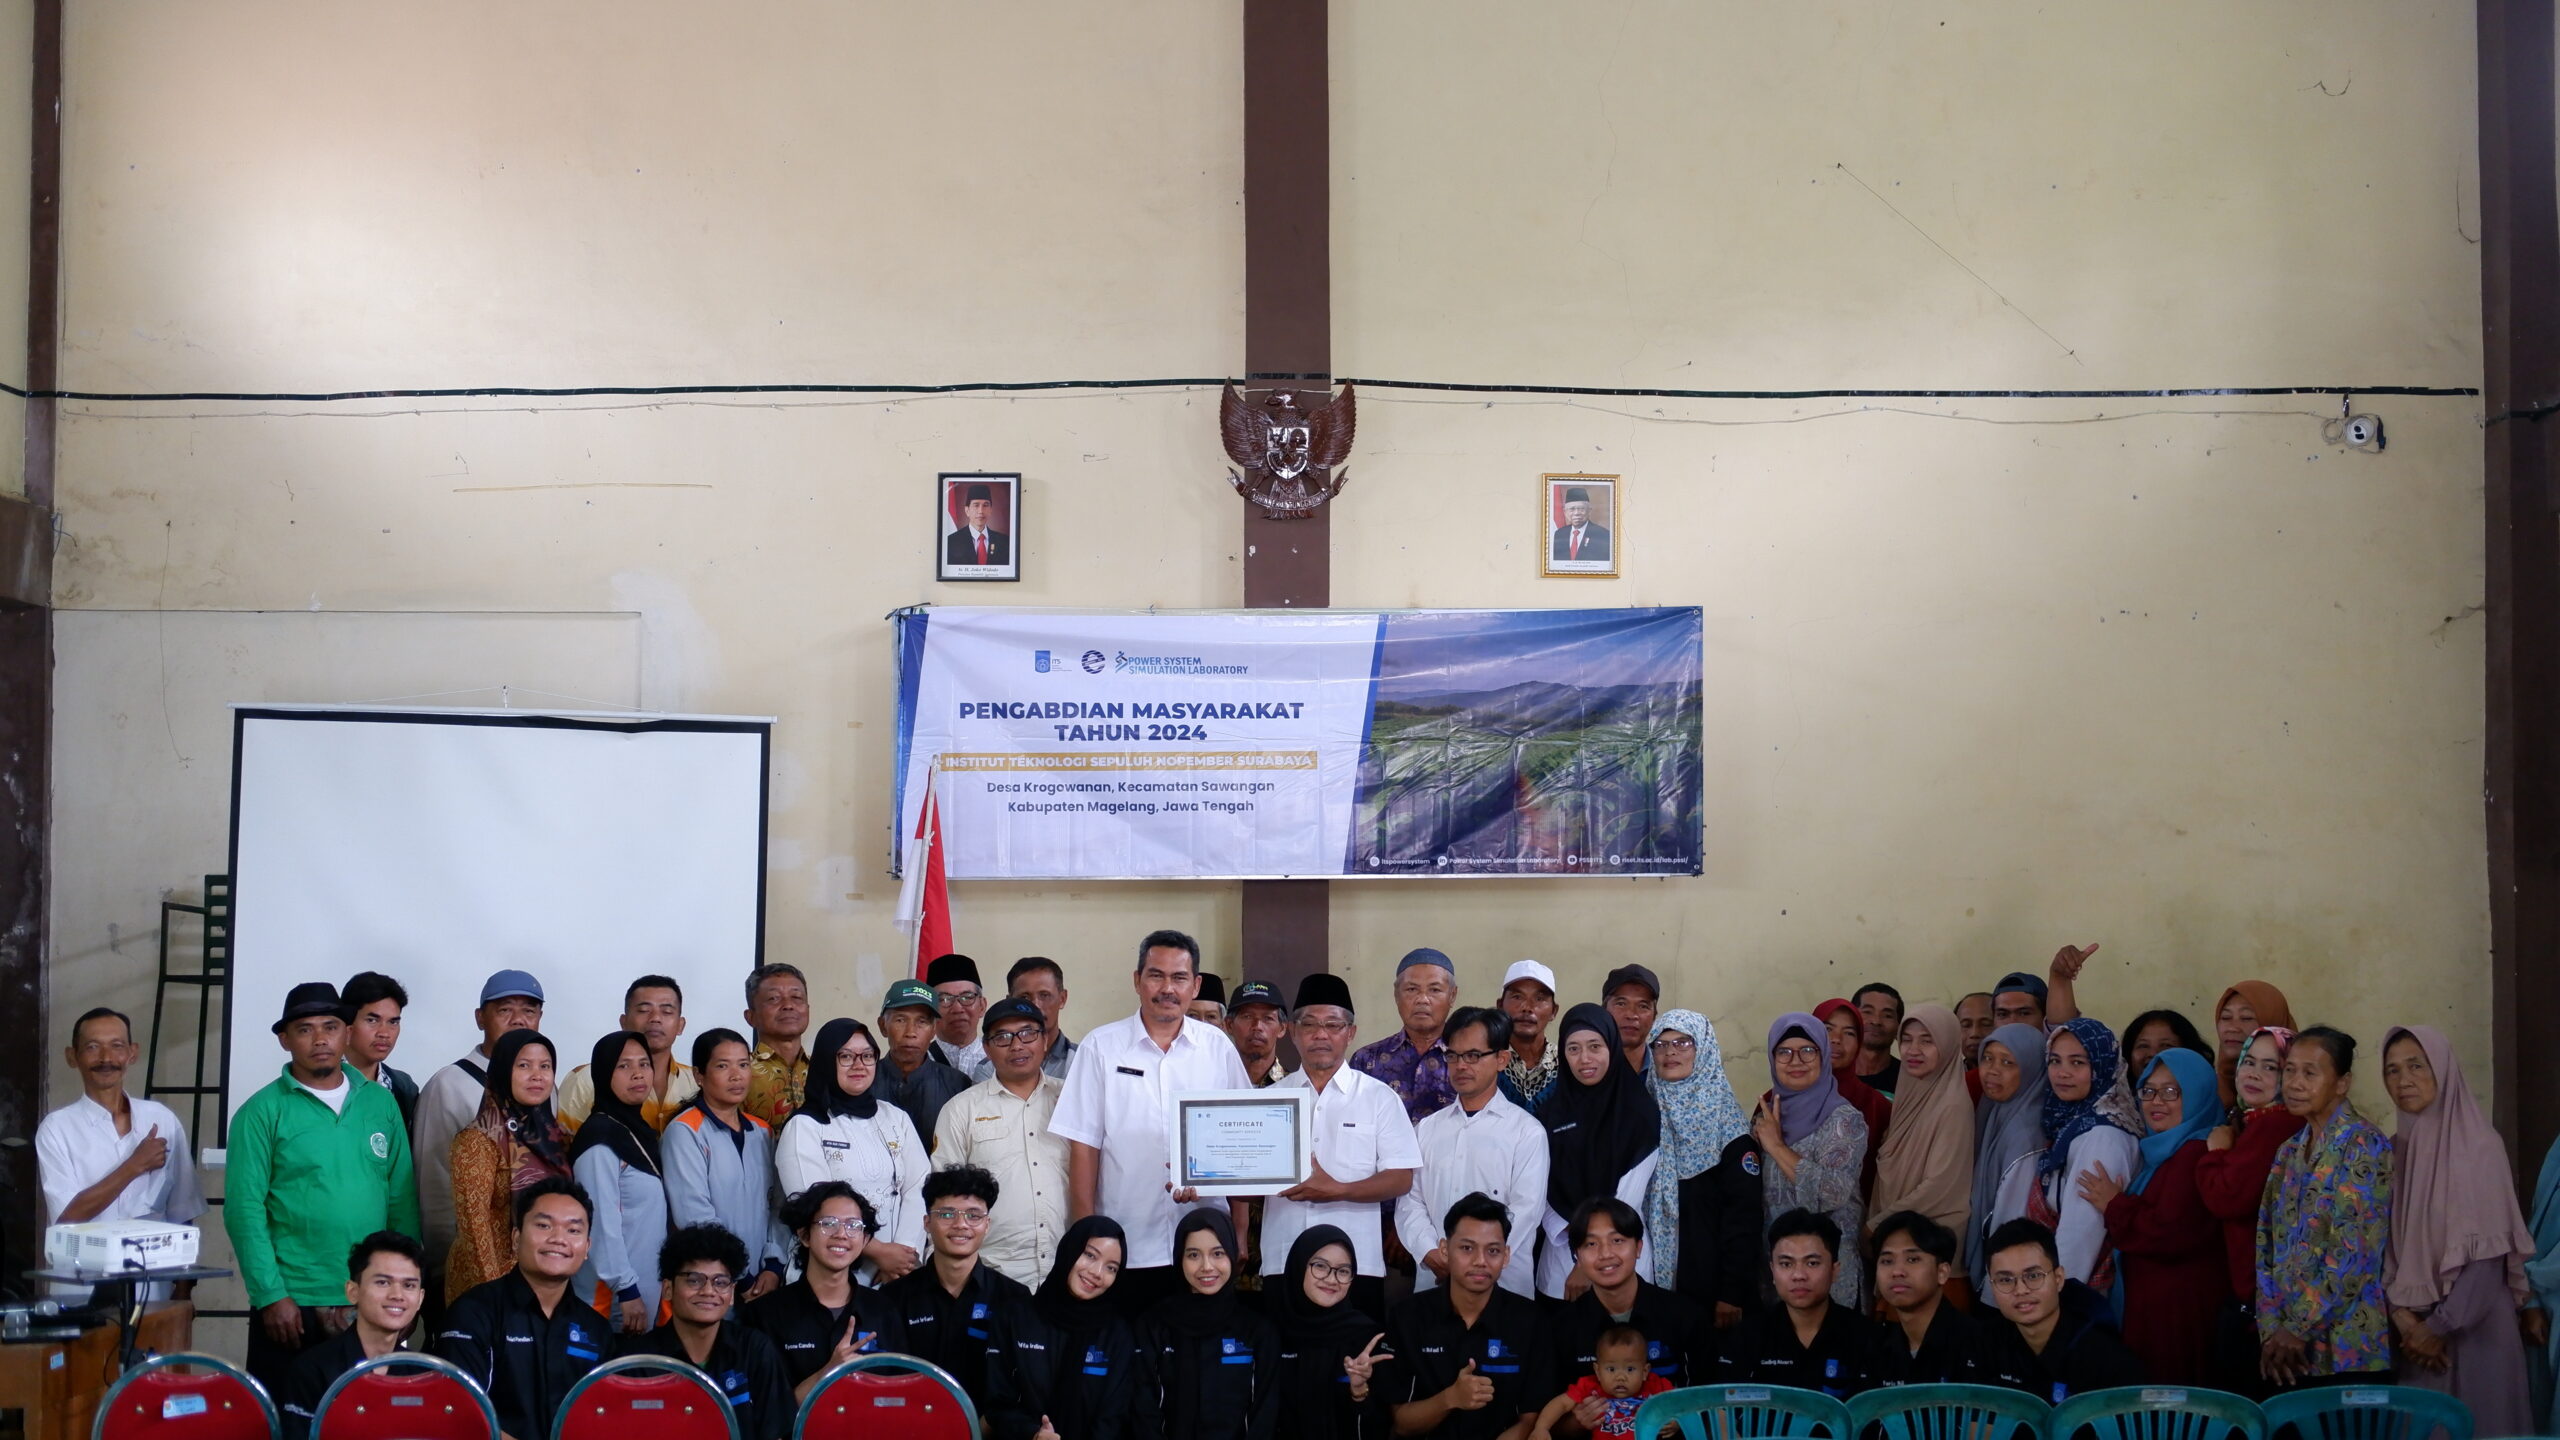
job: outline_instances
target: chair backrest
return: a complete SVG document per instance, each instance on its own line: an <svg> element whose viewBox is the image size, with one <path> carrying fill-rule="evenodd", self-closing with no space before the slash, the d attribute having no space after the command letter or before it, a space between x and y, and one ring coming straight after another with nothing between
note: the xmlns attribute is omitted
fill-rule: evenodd
<svg viewBox="0 0 2560 1440"><path fill-rule="evenodd" d="M98 1407L91 1440L274 1440L279 1433L277 1413L265 1389L242 1370L214 1356L182 1352L149 1359L120 1377Z"/></svg>
<svg viewBox="0 0 2560 1440"><path fill-rule="evenodd" d="M315 1410L311 1427L312 1440L495 1440L500 1428L492 1404L480 1386L454 1364L424 1353L400 1352L363 1362L334 1381Z"/></svg>
<svg viewBox="0 0 2560 1440"><path fill-rule="evenodd" d="M1852 1440L1849 1412L1841 1402L1814 1391L1777 1386L1722 1384L1681 1388L1651 1397L1638 1409L1632 1429L1639 1436L1654 1437L1666 1426L1675 1428L1683 1440L1755 1440L1759 1437L1825 1437L1829 1440Z"/></svg>
<svg viewBox="0 0 2560 1440"><path fill-rule="evenodd" d="M950 1373L920 1358L888 1353L855 1356L828 1369L811 1389L797 1416L794 1440L859 1440L893 1435L902 1440L968 1440L977 1433L978 1416L968 1396Z"/></svg>
<svg viewBox="0 0 2560 1440"><path fill-rule="evenodd" d="M583 1376L567 1395L553 1424L552 1440L739 1440L731 1401L707 1375L684 1361L649 1355L632 1355L606 1361Z"/></svg>
<svg viewBox="0 0 2560 1440"><path fill-rule="evenodd" d="M2072 1440L2084 1431L2104 1440L2267 1440L2268 1426L2258 1406L2243 1396L2208 1389L2148 1386L2107 1389L2069 1397L2055 1408L2047 1432L2049 1440Z"/></svg>
<svg viewBox="0 0 2560 1440"><path fill-rule="evenodd" d="M1868 1436L1872 1426L1887 1440L2043 1440L2051 1407L2035 1397L2001 1387L1958 1384L1926 1384L1878 1389L1851 1398L1845 1406L1858 1436Z"/></svg>
<svg viewBox="0 0 2560 1440"><path fill-rule="evenodd" d="M2365 1385L2298 1390L2269 1400L2264 1407L2270 1440L2288 1429L2301 1440L2430 1440L2473 1440L2475 1423L2467 1403L2443 1393L2403 1386Z"/></svg>

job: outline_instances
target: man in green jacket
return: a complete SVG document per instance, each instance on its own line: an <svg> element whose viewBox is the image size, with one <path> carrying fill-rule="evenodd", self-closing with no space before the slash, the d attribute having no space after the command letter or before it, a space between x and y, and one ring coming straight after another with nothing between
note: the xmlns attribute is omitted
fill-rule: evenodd
<svg viewBox="0 0 2560 1440"><path fill-rule="evenodd" d="M246 1369L275 1394L301 1350L344 1329L348 1321L343 1272L352 1245L384 1228L417 1237L422 1229L407 1135L393 1093L343 1063L349 1015L334 987L324 982L293 986L273 1030L289 1058L279 1078L249 1098L234 1117L229 1131L224 1211L237 1265L253 1310Z"/></svg>

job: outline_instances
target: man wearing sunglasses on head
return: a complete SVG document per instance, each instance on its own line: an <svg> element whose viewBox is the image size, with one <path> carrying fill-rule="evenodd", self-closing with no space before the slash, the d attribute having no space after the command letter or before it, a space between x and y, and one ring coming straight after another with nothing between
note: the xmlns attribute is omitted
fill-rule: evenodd
<svg viewBox="0 0 2560 1440"><path fill-rule="evenodd" d="M933 1155L941 1164L983 1167L996 1179L1000 1196L979 1251L984 1262L1028 1288L1042 1282L1067 1224L1067 1143L1049 1130L1063 1081L1042 1072L1046 1017L1030 1000L1007 999L989 1008L983 1022L984 1045L994 1067L992 1076L944 1104L933 1137Z"/></svg>
<svg viewBox="0 0 2560 1440"><path fill-rule="evenodd" d="M792 1432L797 1413L792 1384L775 1341L753 1326L731 1322L730 1312L749 1262L744 1244L716 1223L682 1226L670 1233L660 1250L658 1269L670 1319L645 1334L627 1337L619 1348L623 1355L648 1355L687 1362L705 1373L728 1399L734 1411L738 1440L781 1440Z"/></svg>
<svg viewBox="0 0 2560 1440"><path fill-rule="evenodd" d="M988 1403L985 1380L991 1321L997 1309L1008 1301L1029 1299L1030 1289L981 1262L980 1253L1002 1188L993 1176L978 1166L954 1166L935 1170L924 1182L925 1228L932 1254L930 1260L881 1290L903 1343L900 1350L948 1370L982 1411Z"/></svg>

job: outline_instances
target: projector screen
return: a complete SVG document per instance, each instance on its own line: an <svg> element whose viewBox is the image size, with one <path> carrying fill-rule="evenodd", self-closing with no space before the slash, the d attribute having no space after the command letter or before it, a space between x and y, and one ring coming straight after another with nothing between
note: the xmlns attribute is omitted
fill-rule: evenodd
<svg viewBox="0 0 2560 1440"><path fill-rule="evenodd" d="M683 984L690 1031L736 1022L743 978L761 959L769 718L621 718L513 711L401 711L337 707L236 706L231 844L233 895L232 987L226 1063L228 1114L277 1076L285 1058L271 1029L291 985L377 970L399 979L411 998L391 1064L423 1081L480 1043L472 1016L484 978L503 967L531 971L547 992L542 1030L555 1041L564 1074L617 1022L625 985L641 973L666 973Z"/></svg>

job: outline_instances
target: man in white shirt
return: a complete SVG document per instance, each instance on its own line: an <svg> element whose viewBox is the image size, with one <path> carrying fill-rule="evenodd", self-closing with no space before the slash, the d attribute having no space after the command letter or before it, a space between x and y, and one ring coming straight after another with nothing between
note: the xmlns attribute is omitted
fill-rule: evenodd
<svg viewBox="0 0 2560 1440"><path fill-rule="evenodd" d="M442 1272L456 1233L449 1150L454 1136L475 1118L486 1092L486 1070L492 1046L510 1030L540 1028L544 999L541 983L526 971L510 969L496 972L485 981L474 1017L484 1037L479 1047L433 1074L421 1090L411 1138L429 1266L429 1295L442 1295Z"/></svg>
<svg viewBox="0 0 2560 1440"><path fill-rule="evenodd" d="M1499 1082L1511 1049L1513 1026L1502 1009L1469 1007L1453 1013L1446 1031L1449 1076L1458 1099L1415 1127L1423 1164L1412 1188L1396 1203L1396 1230L1409 1251L1417 1257L1416 1292L1440 1286L1449 1272L1440 1219L1461 1198L1478 1191L1500 1202L1509 1212L1511 1253L1498 1280L1502 1288L1535 1300L1533 1241L1547 1209L1549 1155L1545 1133L1537 1121L1500 1092Z"/></svg>
<svg viewBox="0 0 2560 1440"><path fill-rule="evenodd" d="M1137 1015L1092 1030L1077 1050L1051 1122L1052 1132L1069 1142L1069 1223L1099 1212L1119 1221L1127 1234L1126 1265L1111 1293L1124 1313L1135 1315L1181 1288L1172 1250L1173 1227L1198 1196L1171 1188L1169 1119L1172 1097L1184 1092L1249 1088L1238 1054L1223 1032L1186 1015L1198 982L1198 943L1179 931L1159 930L1142 940L1133 985L1140 1003Z"/></svg>
<svg viewBox="0 0 2560 1440"><path fill-rule="evenodd" d="M137 1053L128 1016L102 1006L83 1014L75 1023L64 1058L82 1076L83 1096L44 1118L36 1133L36 1148L48 1224L86 1221L147 1220L188 1225L205 1211L197 1171L184 1126L168 1107L148 1098L128 1096L123 1079ZM149 1299L170 1298L167 1284L154 1284ZM82 1287L56 1287L57 1295L77 1295ZM194 1288L191 1280L178 1286L180 1296Z"/></svg>
<svg viewBox="0 0 2560 1440"><path fill-rule="evenodd" d="M1270 1087L1274 1093L1303 1088L1313 1091L1314 1164L1308 1180L1271 1198L1266 1205L1259 1251L1267 1284L1285 1269L1287 1255L1303 1230L1323 1223L1337 1226L1353 1239L1356 1275L1350 1300L1372 1316L1385 1313L1383 1207L1407 1194L1423 1158L1401 1099L1389 1085L1343 1065L1357 1032L1349 986L1340 976L1317 972L1300 981L1291 1025L1303 1068Z"/></svg>
<svg viewBox="0 0 2560 1440"><path fill-rule="evenodd" d="M986 1169L998 1181L998 1196L978 1255L997 1271L1033 1289L1045 1279L1067 1222L1067 1144L1050 1128L1063 1082L1042 1072L1046 1018L1032 1001L1008 998L989 1008L983 1023L983 1043L992 1060L994 1076L952 1098L942 1107L932 1142L935 1166L972 1165Z"/></svg>

